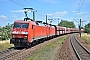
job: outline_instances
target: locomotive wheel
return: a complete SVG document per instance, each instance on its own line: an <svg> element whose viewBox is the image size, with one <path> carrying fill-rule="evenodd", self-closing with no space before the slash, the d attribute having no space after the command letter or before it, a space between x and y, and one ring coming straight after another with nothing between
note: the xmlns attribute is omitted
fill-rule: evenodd
<svg viewBox="0 0 90 60"><path fill-rule="evenodd" d="M30 44L29 42L27 45L27 48L31 48L32 46L31 42Z"/></svg>
<svg viewBox="0 0 90 60"><path fill-rule="evenodd" d="M32 47L36 45L36 41L33 41L31 45Z"/></svg>

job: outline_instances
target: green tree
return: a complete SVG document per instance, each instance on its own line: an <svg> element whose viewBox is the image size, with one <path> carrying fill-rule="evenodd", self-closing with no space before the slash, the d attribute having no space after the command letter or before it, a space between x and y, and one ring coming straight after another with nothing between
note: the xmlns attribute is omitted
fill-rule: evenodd
<svg viewBox="0 0 90 60"><path fill-rule="evenodd" d="M10 39L10 33L12 25L12 24L7 23L9 24L4 27L1 27L0 25L0 40L6 40Z"/></svg>
<svg viewBox="0 0 90 60"><path fill-rule="evenodd" d="M61 22L57 25L60 26L61 26L69 28L75 28L75 24L72 22L70 22L66 20L61 20Z"/></svg>
<svg viewBox="0 0 90 60"><path fill-rule="evenodd" d="M89 23L85 25L85 32L90 34L90 23Z"/></svg>

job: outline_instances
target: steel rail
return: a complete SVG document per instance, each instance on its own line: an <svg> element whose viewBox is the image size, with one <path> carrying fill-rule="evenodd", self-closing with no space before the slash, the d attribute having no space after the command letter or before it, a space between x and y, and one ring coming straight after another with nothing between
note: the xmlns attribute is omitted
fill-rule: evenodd
<svg viewBox="0 0 90 60"><path fill-rule="evenodd" d="M73 43L72 44L72 40L71 37L72 39L72 35L70 38L70 42L75 53L78 59L79 60L81 60L81 58L76 49Z"/></svg>
<svg viewBox="0 0 90 60"><path fill-rule="evenodd" d="M88 58L89 60L90 55L90 51L87 50L89 49L87 49L80 43L76 37L76 34L72 34L74 35L71 35L70 40L70 42L75 53L78 60L82 60L87 59ZM83 54L84 54L84 55L83 56ZM87 55L87 58L86 57Z"/></svg>

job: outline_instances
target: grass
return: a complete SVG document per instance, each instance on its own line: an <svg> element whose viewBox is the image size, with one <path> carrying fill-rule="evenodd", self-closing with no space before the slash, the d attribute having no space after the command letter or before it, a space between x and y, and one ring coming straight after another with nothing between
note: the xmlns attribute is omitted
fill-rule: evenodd
<svg viewBox="0 0 90 60"><path fill-rule="evenodd" d="M82 33L82 35L81 39L90 46L90 34L84 33Z"/></svg>
<svg viewBox="0 0 90 60"><path fill-rule="evenodd" d="M64 40L65 41L67 36L64 36L60 38L53 42L48 44L42 48L38 51L35 52L30 56L31 57L25 60L51 60L52 56L50 56L55 54L53 53L57 47L63 46L61 45L64 44ZM56 55L55 55L54 59L58 56Z"/></svg>
<svg viewBox="0 0 90 60"><path fill-rule="evenodd" d="M11 44L10 44L9 40L6 40L4 41L0 41L0 51L3 50L4 50L6 49L14 46Z"/></svg>

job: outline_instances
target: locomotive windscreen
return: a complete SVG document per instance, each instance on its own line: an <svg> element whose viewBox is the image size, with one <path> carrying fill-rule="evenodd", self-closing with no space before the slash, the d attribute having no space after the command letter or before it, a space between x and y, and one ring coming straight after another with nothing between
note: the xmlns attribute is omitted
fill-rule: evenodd
<svg viewBox="0 0 90 60"><path fill-rule="evenodd" d="M20 23L15 23L13 27L14 28L24 28L28 29L28 25L30 24Z"/></svg>

